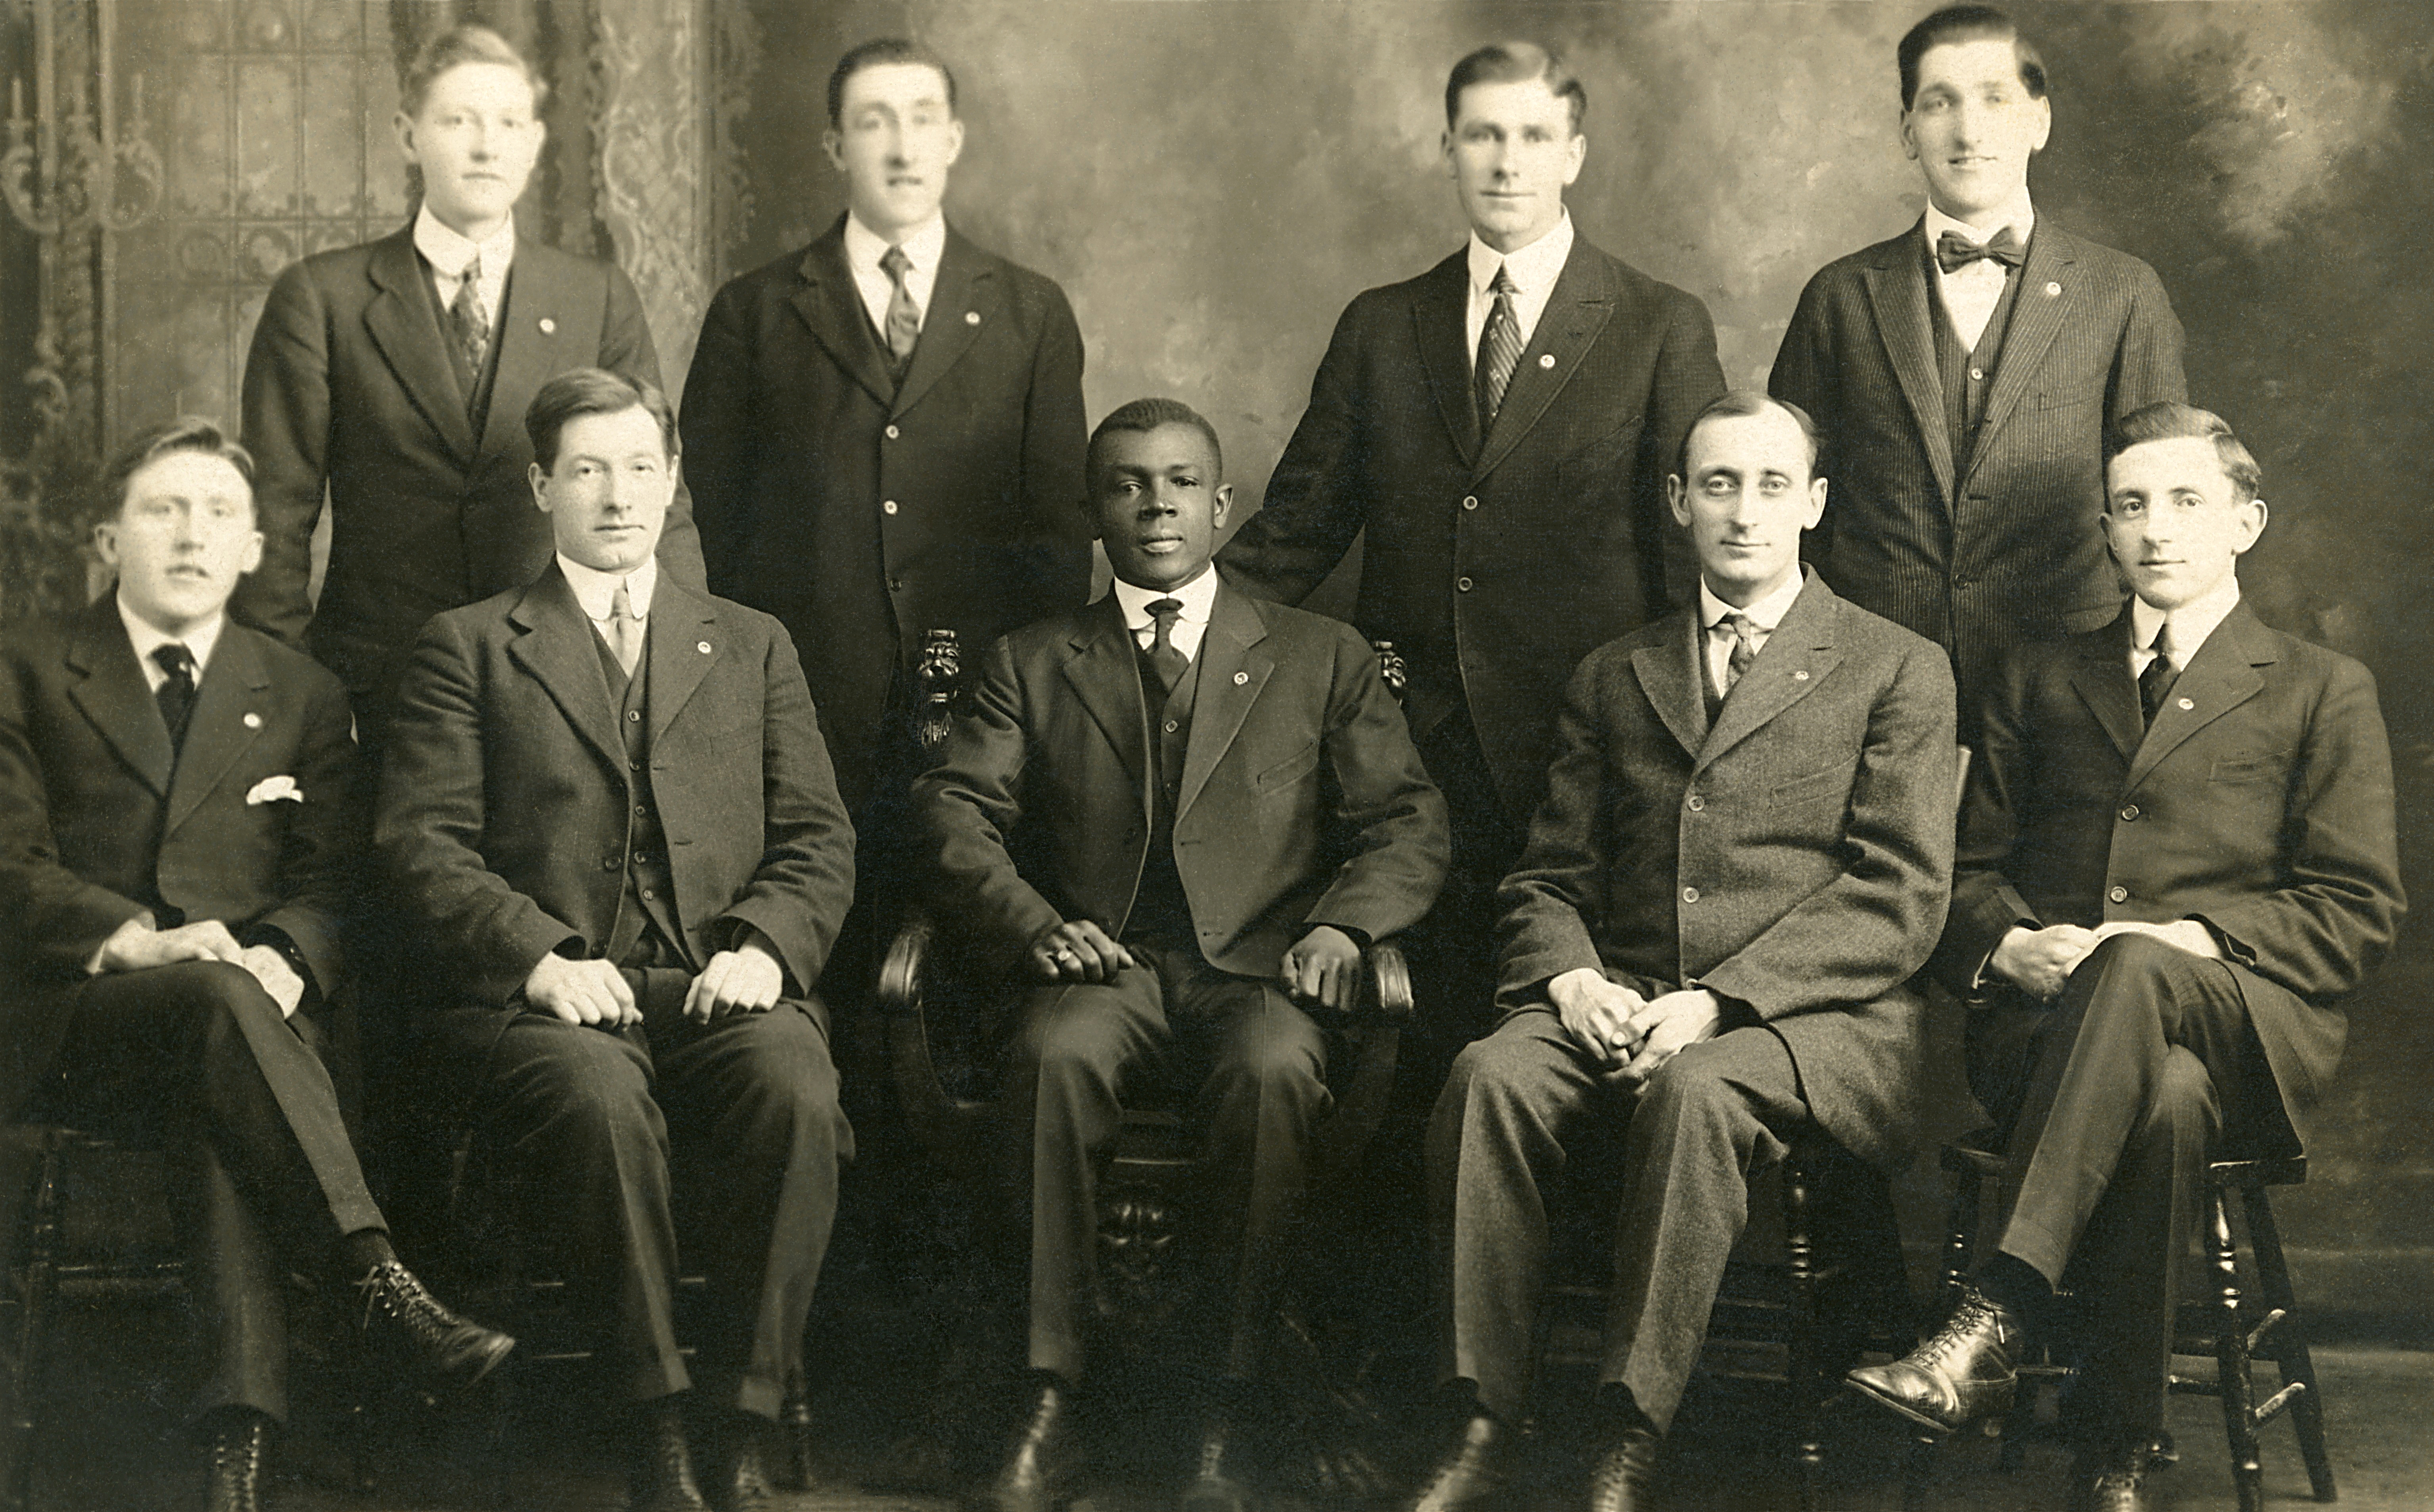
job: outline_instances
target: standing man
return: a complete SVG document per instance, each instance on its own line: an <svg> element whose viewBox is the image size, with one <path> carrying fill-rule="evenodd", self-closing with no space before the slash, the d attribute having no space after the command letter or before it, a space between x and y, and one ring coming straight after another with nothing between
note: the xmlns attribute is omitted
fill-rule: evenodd
<svg viewBox="0 0 2434 1512"><path fill-rule="evenodd" d="M948 227L940 204L964 139L952 75L942 59L917 42L882 38L848 50L829 77L827 152L848 185L848 211L812 245L730 281L709 308L683 399L684 439L712 589L776 616L793 635L828 735L839 782L874 862L892 846L894 825L869 818L871 800L899 801L916 758L906 716L925 630L949 627L974 653L1012 627L1085 602L1091 574L1083 465L1086 436L1080 334L1063 292L1051 281L980 249ZM866 865L874 880L897 868Z"/></svg>
<svg viewBox="0 0 2434 1512"><path fill-rule="evenodd" d="M1472 231L1467 247L1415 279L1362 293L1344 312L1314 380L1310 404L1270 481L1263 506L1220 554L1230 579L1257 594L1296 604L1317 587L1366 528L1356 623L1367 636L1391 640L1409 664L1408 708L1419 747L1451 809L1454 867L1432 933L1451 941L1485 938L1495 892L1540 796L1564 680L1583 655L1690 595L1692 576L1665 520L1663 478L1690 416L1723 389L1711 322L1700 301L1621 264L1576 233L1562 197L1584 164L1586 89L1555 53L1528 43L1483 46L1454 65L1446 86L1445 162ZM1484 1002L1483 954L1457 948L1476 984L1466 997ZM1445 982L1444 962L1421 974Z"/></svg>
<svg viewBox="0 0 2434 1512"><path fill-rule="evenodd" d="M657 386L658 363L635 288L619 268L519 237L513 215L546 135L537 112L543 86L527 62L491 29L462 25L429 41L404 75L395 129L403 156L420 173L423 199L411 225L371 244L315 255L291 266L272 287L255 333L243 381L244 438L260 463L265 561L231 603L234 617L311 652L346 683L365 747L379 754L407 651L430 616L530 582L551 559L550 531L529 503L523 415L536 390L556 372L596 365ZM680 488L661 555L679 581L702 584L698 546ZM317 607L308 594L309 544L327 499L332 524L329 566Z"/></svg>
<svg viewBox="0 0 2434 1512"><path fill-rule="evenodd" d="M94 548L117 579L111 593L68 621L18 626L0 644L0 1120L49 1119L163 1144L180 1169L177 1223L193 1254L193 1294L214 1366L197 1406L213 1512L254 1512L268 1434L286 1415L285 1280L291 1269L341 1275L363 1290L368 1316L421 1363L470 1383L505 1358L514 1341L446 1313L392 1255L385 1219L367 1190L325 1063L323 1010L346 979L343 928L363 836L362 800L345 695L328 670L225 616L228 594L261 558L247 455L209 421L187 418L135 437L104 473Z"/></svg>
<svg viewBox="0 0 2434 1512"><path fill-rule="evenodd" d="M2390 949L2401 910L2391 762L2372 678L2357 662L2266 627L2241 599L2235 565L2267 524L2256 463L2220 418L2166 403L2133 413L2108 433L2105 541L2134 595L2114 623L2058 644L2022 645L2007 662L1983 717L1983 752L1966 789L1951 917L1934 966L1971 1005L1967 1071L2023 1172L1999 1241L1944 1330L1904 1360L1852 1373L1861 1395L1944 1433L2010 1404L2020 1332L2036 1330L2053 1288L2065 1282L2094 1304L2090 1348L2071 1403L2092 1512L2142 1512L2146 1446L2161 1430L2181 1274L2199 1224L2209 1159L2296 1154L2346 1039L2340 1002Z"/></svg>
<svg viewBox="0 0 2434 1512"><path fill-rule="evenodd" d="M2181 327L2152 269L2135 258L2073 235L2034 213L2027 171L2052 127L2044 63L2006 13L1984 4L1941 9L1916 25L1898 44L1904 149L1920 165L1929 202L1921 221L1899 235L1828 265L1805 288L1773 369L1771 392L1809 411L1823 431L1835 501L1815 536L1809 558L1841 594L1944 645L1956 666L1963 738L1974 743L1980 706L2004 649L2021 639L2052 639L2110 622L2121 594L2094 523L2105 501L2100 449L2105 425L2151 402L2185 399Z"/></svg>
<svg viewBox="0 0 2434 1512"><path fill-rule="evenodd" d="M1813 1127L1860 1159L1897 1169L1919 1119L1925 1006L1906 983L1931 953L1948 898L1954 731L1951 675L1934 645L1836 596L1797 560L1800 537L1827 505L1807 417L1758 393L1733 393L1693 422L1669 492L1702 569L1696 605L1600 648L1581 664L1567 694L1544 804L1501 897L1500 1025L1457 1058L1429 1130L1428 1170L1448 1380L1470 1387L1467 1421L1413 1505L1419 1512L1461 1512L1497 1490L1529 1395L1548 1244L1547 1199L1557 1185L1620 1189L1589 1512L1646 1509L1654 1460L1697 1356L1728 1255L1747 1218L1747 1177Z"/></svg>
<svg viewBox="0 0 2434 1512"><path fill-rule="evenodd" d="M675 419L658 391L604 369L574 369L544 384L529 410L533 495L555 533L557 558L531 585L434 618L420 638L404 682L377 818L376 844L417 935L414 956L451 994L429 1029L441 1076L527 1177L532 1232L560 1236L578 1300L599 1318L625 1395L639 1405L634 1505L638 1512L693 1512L703 1505L684 1421L687 1394L717 1448L721 1505L755 1505L768 1495L762 1440L801 1360L803 1329L833 1218L839 1164L852 1155L815 987L852 893L852 837L790 639L773 619L681 586L654 556L675 488ZM706 1329L688 1366L673 1331L677 1241L669 1210L671 1148L702 1185L687 1252L707 1277Z"/></svg>

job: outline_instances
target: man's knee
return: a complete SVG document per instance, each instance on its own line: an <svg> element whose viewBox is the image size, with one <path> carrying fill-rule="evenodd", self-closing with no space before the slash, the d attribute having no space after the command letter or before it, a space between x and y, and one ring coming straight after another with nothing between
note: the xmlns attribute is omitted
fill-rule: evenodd
<svg viewBox="0 0 2434 1512"><path fill-rule="evenodd" d="M2096 984L2115 988L2125 982L2170 982L2185 977L2200 959L2185 950L2145 934L2133 932L2110 936L2095 947L2073 975L2074 979L2082 972L2091 973Z"/></svg>
<svg viewBox="0 0 2434 1512"><path fill-rule="evenodd" d="M2139 1138L2151 1142L2166 1142L2179 1149L2203 1151L2220 1124L2220 1100L2218 1088L2203 1061L2185 1047L2173 1046L2166 1056L2151 1100L2141 1120Z"/></svg>
<svg viewBox="0 0 2434 1512"><path fill-rule="evenodd" d="M741 1061L742 1096L767 1116L787 1116L805 1126L818 1126L839 1120L839 1079L824 1032L804 1005L787 1002L735 1027L750 1036L749 1054Z"/></svg>
<svg viewBox="0 0 2434 1512"><path fill-rule="evenodd" d="M1652 1121L1665 1127L1729 1130L1754 1121L1749 1092L1734 1068L1734 1058L1715 1040L1688 1045L1648 1075L1632 1116L1635 1122Z"/></svg>
<svg viewBox="0 0 2434 1512"><path fill-rule="evenodd" d="M592 1147L636 1137L659 1140L661 1127L652 1097L649 1076L638 1054L619 1037L595 1028L536 1019L513 1026L518 1062L506 1075L503 1091L511 1122L552 1141L580 1147Z"/></svg>
<svg viewBox="0 0 2434 1512"><path fill-rule="evenodd" d="M1119 1080L1129 1043L1119 1004L1112 993L1079 986L1034 999L1011 1051L1014 1074L1034 1076L1042 1088L1078 1083L1112 1086Z"/></svg>

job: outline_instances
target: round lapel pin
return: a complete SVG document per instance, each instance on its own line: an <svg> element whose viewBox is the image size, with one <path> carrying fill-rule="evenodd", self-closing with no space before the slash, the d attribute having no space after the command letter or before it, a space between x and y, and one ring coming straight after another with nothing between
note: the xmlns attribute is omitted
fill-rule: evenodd
<svg viewBox="0 0 2434 1512"><path fill-rule="evenodd" d="M697 642L696 649L701 654L710 654L712 650L711 644L706 641Z"/></svg>
<svg viewBox="0 0 2434 1512"><path fill-rule="evenodd" d="M538 327L541 334L545 335L554 335L557 328L555 319L544 317L538 321Z"/></svg>
<svg viewBox="0 0 2434 1512"><path fill-rule="evenodd" d="M976 326L981 323L981 315L976 311L967 311L964 317L965 322L968 325Z"/></svg>
<svg viewBox="0 0 2434 1512"><path fill-rule="evenodd" d="M2184 696L2176 700L2177 706L2184 711L2193 710L2195 706L2193 699Z"/></svg>
<svg viewBox="0 0 2434 1512"><path fill-rule="evenodd" d="M2044 286L2044 293L2046 297L2050 298L2058 297L2062 292L2062 285L2057 282L2048 281Z"/></svg>
<svg viewBox="0 0 2434 1512"><path fill-rule="evenodd" d="M1538 366L1543 369L1551 369L1555 365L1555 356L1551 353L1542 353L1538 359Z"/></svg>
<svg viewBox="0 0 2434 1512"><path fill-rule="evenodd" d="M1238 671L1232 675L1235 685L1245 685L1249 679L1247 672Z"/></svg>
<svg viewBox="0 0 2434 1512"><path fill-rule="evenodd" d="M256 713L249 712L244 714L242 721L246 728L252 730L258 730L263 728L264 722L262 716Z"/></svg>

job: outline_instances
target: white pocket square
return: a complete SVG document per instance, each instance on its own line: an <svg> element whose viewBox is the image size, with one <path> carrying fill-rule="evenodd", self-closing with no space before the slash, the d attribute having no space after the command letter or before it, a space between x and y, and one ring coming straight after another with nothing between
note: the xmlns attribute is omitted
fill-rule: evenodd
<svg viewBox="0 0 2434 1512"><path fill-rule="evenodd" d="M248 791L245 800L248 805L255 805L283 800L303 802L303 795L292 776L281 775L265 779Z"/></svg>

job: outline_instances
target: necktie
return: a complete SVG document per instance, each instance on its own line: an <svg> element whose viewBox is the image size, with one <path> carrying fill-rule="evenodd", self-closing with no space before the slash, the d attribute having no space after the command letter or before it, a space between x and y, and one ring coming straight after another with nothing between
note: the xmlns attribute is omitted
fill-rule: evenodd
<svg viewBox="0 0 2434 1512"><path fill-rule="evenodd" d="M1717 621L1714 629L1719 633L1730 633L1734 638L1723 679L1723 691L1727 695L1754 662L1757 647L1754 639L1755 622L1740 612L1727 612Z"/></svg>
<svg viewBox="0 0 2434 1512"><path fill-rule="evenodd" d="M1154 621L1154 639L1148 652L1150 662L1159 677L1165 693L1171 695L1189 666L1189 661L1173 643L1172 635L1183 607L1180 601L1171 597L1152 601L1146 607Z"/></svg>
<svg viewBox="0 0 2434 1512"><path fill-rule="evenodd" d="M1947 229L1938 238L1935 249L1936 259L1942 271L1950 274L1980 259L1994 261L2007 267L2018 267L2025 261L2025 249L2013 229L2007 226L1998 231L1985 245L1980 246L1955 231Z"/></svg>
<svg viewBox="0 0 2434 1512"><path fill-rule="evenodd" d="M2148 726L2151 726L2177 674L2168 650L2169 625L2167 620L2158 629L2150 649L2154 654L2138 678L2138 687L2144 719Z"/></svg>
<svg viewBox="0 0 2434 1512"><path fill-rule="evenodd" d="M639 661L643 646L644 627L633 610L626 584L621 579L613 592L609 615L607 625L610 645L624 671L630 679Z"/></svg>
<svg viewBox="0 0 2434 1512"><path fill-rule="evenodd" d="M1519 291L1504 266L1500 264L1491 284L1495 297L1481 335L1475 364L1475 396L1482 433L1491 427L1520 357L1523 342L1512 297Z"/></svg>
<svg viewBox="0 0 2434 1512"><path fill-rule="evenodd" d="M471 375L467 396L468 405L471 409L486 359L490 324L479 300L478 285L481 275L480 259L478 253L464 268L449 310L451 332Z"/></svg>
<svg viewBox="0 0 2434 1512"><path fill-rule="evenodd" d="M188 725L197 690L193 659L187 646L181 643L172 642L155 647L152 657L167 676L154 694L174 750L180 747Z"/></svg>
<svg viewBox="0 0 2434 1512"><path fill-rule="evenodd" d="M906 277L912 264L900 246L889 246L880 260L880 266L891 280L891 292L886 313L883 335L899 376L911 359L919 333L921 315L907 287Z"/></svg>

